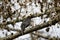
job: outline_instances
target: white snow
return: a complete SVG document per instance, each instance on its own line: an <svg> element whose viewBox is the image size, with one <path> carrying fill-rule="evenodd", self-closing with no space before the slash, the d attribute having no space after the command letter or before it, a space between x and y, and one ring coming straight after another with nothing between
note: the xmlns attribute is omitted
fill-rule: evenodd
<svg viewBox="0 0 60 40"><path fill-rule="evenodd" d="M16 29L17 29L21 30L21 26L20 28L22 22L19 22L15 24L14 27Z"/></svg>
<svg viewBox="0 0 60 40"><path fill-rule="evenodd" d="M3 20L3 16L0 16L0 22L1 24Z"/></svg>
<svg viewBox="0 0 60 40"><path fill-rule="evenodd" d="M15 3L14 5L14 9L17 10L21 7L20 6L19 3Z"/></svg>
<svg viewBox="0 0 60 40"><path fill-rule="evenodd" d="M10 28L13 28L13 25L12 24L8 24L9 29Z"/></svg>
<svg viewBox="0 0 60 40"><path fill-rule="evenodd" d="M17 0L11 0L12 5L13 4L17 2Z"/></svg>
<svg viewBox="0 0 60 40"><path fill-rule="evenodd" d="M26 40L24 39L28 40L25 38L30 38L30 35L31 34L28 34L21 36L13 40L24 40L22 39ZM28 39L30 40L32 39Z"/></svg>
<svg viewBox="0 0 60 40"><path fill-rule="evenodd" d="M30 5L30 2L29 2L26 4L27 7L26 8L23 7L21 8L21 6L19 5L19 3L17 3L17 0L11 0L11 4L14 4L14 6L11 6L12 12L16 11L16 10L18 10L18 12L20 12L20 8L21 8L21 13L20 14L22 16L26 15L27 16L34 13L41 13L41 11L40 10L41 8L40 8L40 5L37 3L37 7L36 7L36 4L33 1L32 4ZM60 31L60 24L57 23L55 25L49 26L50 29L49 32L47 32L45 31L46 28L43 29L39 31L42 32L42 35L48 36L47 35L51 35L51 37L55 36L56 38L57 36L60 37L60 32L59 31ZM50 20L50 18L45 18L47 15L45 15L43 16L44 19L41 19L41 17L32 18L32 20L34 24L33 24L35 26L35 25L39 25L44 22L44 20L47 22ZM14 33L14 34L17 33L15 31L10 31L9 33L7 30L0 30L0 37L5 37L6 32L9 36L11 33ZM27 34L23 36L21 36L13 40L21 40L30 37L30 34ZM15 29L19 29L20 30L21 29L21 24L22 22L17 22L17 23L15 23L14 27ZM3 17L2 16L0 17L0 23L2 23L3 20ZM45 12L45 9L46 9L46 5L44 4L43 5L45 5L43 8L43 12ZM13 25L9 24L8 27L13 28ZM50 0L47 1L48 3L52 3L52 1ZM20 0L21 3L23 3L25 0ZM10 18L7 19L7 21L11 21L11 19ZM55 13L52 13L52 14L54 17ZM43 0L40 0L42 2ZM0 4L3 4L0 2ZM51 8L52 6L49 6ZM59 28L56 27L59 26ZM1 33L4 32L4 34ZM19 17L21 19L21 17ZM26 11L27 11L27 14ZM14 20L15 20L15 17ZM33 0L34 1L34 0Z"/></svg>
<svg viewBox="0 0 60 40"><path fill-rule="evenodd" d="M32 19L34 26L37 25L39 25L43 23L44 21L44 20L40 18L42 17L35 17L37 18L32 18Z"/></svg>

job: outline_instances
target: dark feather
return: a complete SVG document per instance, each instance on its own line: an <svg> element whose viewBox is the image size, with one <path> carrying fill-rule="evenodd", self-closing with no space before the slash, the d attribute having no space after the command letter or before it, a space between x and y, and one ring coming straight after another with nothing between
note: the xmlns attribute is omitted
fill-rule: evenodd
<svg viewBox="0 0 60 40"><path fill-rule="evenodd" d="M25 28L26 28L30 25L31 19L32 18L27 18L25 19L24 19L22 24L21 25L21 30L24 34Z"/></svg>

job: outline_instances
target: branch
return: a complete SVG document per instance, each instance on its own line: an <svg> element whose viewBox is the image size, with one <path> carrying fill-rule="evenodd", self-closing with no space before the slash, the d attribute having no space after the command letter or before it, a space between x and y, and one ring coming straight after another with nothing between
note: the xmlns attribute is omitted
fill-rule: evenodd
<svg viewBox="0 0 60 40"><path fill-rule="evenodd" d="M39 37L46 38L44 39L48 39L51 38L47 36L47 37L40 34L41 33L36 34L38 33L31 33L38 36Z"/></svg>
<svg viewBox="0 0 60 40"><path fill-rule="evenodd" d="M44 14L41 14L43 13L39 14L35 15L37 14L31 15L29 16L32 18L42 16L46 14L47 16L47 18L50 14L51 11L52 13L52 8L48 9ZM16 18L18 19L12 21L6 22L6 25L10 24L14 24L12 23L16 22L14 23L22 21L26 18L20 19ZM53 7L57 9L55 10L60 10L60 7Z"/></svg>
<svg viewBox="0 0 60 40"><path fill-rule="evenodd" d="M37 25L36 27L26 30L25 30L23 35L33 32L34 31L47 27L51 25L56 25L54 24L60 21L60 14L59 14L54 17L55 18L50 21L46 23L40 24L42 25ZM11 39L11 40L16 38L20 36L22 36L22 33L18 32L20 33L18 33L14 35L10 35L10 36L3 38L7 40Z"/></svg>
<svg viewBox="0 0 60 40"><path fill-rule="evenodd" d="M11 31L9 30L13 31L21 32L21 30L12 28L7 27L3 27L3 29L5 29L9 31Z"/></svg>

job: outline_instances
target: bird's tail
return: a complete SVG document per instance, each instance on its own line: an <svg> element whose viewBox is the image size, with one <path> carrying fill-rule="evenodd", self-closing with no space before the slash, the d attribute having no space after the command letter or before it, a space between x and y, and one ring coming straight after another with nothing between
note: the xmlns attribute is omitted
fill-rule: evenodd
<svg viewBox="0 0 60 40"><path fill-rule="evenodd" d="M25 31L21 30L22 35L25 33L23 32Z"/></svg>

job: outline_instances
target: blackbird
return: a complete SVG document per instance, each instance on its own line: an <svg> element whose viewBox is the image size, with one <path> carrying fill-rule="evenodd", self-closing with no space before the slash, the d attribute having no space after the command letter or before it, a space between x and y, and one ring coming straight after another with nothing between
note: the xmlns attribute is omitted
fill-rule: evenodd
<svg viewBox="0 0 60 40"><path fill-rule="evenodd" d="M21 25L21 29L22 35L24 33L25 29L26 28L30 25L31 19L31 17L26 17L28 18L24 19Z"/></svg>

